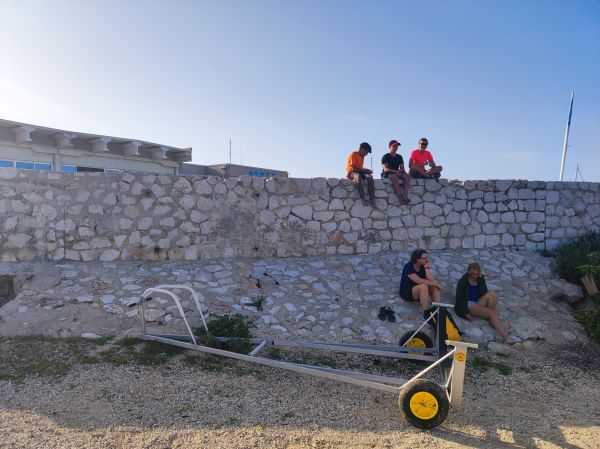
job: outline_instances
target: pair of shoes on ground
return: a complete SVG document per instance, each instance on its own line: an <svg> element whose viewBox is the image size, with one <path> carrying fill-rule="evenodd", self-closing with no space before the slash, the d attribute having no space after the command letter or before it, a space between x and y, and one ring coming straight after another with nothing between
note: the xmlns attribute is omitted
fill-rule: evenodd
<svg viewBox="0 0 600 449"><path fill-rule="evenodd" d="M393 310L388 306L382 306L379 311L378 318L383 321L387 320L392 323L396 321L395 314Z"/></svg>

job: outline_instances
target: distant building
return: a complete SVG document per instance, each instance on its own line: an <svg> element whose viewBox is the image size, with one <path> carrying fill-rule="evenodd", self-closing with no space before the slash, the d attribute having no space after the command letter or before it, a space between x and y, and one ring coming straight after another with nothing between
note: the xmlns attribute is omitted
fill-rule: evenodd
<svg viewBox="0 0 600 449"><path fill-rule="evenodd" d="M197 175L201 176L206 175L220 176L225 178L232 177L238 177L243 175L257 177L288 177L288 172L281 170L233 164L223 164L204 166L205 165L188 164L186 163L181 165L181 174Z"/></svg>
<svg viewBox="0 0 600 449"><path fill-rule="evenodd" d="M140 140L67 131L5 120L0 120L0 167L53 171L79 172L83 171L92 172L133 171L168 174L179 174L182 163L191 160L191 148L178 148Z"/></svg>

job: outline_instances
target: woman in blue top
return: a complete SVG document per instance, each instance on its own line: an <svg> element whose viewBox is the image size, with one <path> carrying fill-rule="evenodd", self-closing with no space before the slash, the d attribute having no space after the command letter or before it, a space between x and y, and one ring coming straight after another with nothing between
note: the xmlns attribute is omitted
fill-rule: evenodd
<svg viewBox="0 0 600 449"><path fill-rule="evenodd" d="M496 310L498 295L496 291L488 291L485 279L481 274L481 269L478 263L470 263L467 269L467 273L461 277L457 284L456 295L455 312L461 317L465 319L471 320L473 316L484 318L488 320L493 328L497 330L501 336L504 344L506 344L510 342L508 333Z"/></svg>
<svg viewBox="0 0 600 449"><path fill-rule="evenodd" d="M429 269L429 264L427 252L422 249L418 249L412 252L410 261L403 267L399 292L400 297L407 301L419 301L422 309L424 310L423 316L425 319L428 315L430 297L435 302L440 302L440 292L442 287L435 279Z"/></svg>

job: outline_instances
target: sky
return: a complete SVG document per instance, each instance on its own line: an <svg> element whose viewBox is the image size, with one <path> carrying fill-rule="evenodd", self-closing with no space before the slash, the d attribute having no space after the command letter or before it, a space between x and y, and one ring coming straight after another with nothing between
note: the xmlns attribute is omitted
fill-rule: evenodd
<svg viewBox="0 0 600 449"><path fill-rule="evenodd" d="M213 164L229 162L229 139L232 143L232 162L287 171L294 177L343 177L347 156L364 141L371 143L373 155L364 162L378 173L390 139L401 141L400 153L407 159L421 137L427 137L436 163L444 166L443 178L456 179L503 179L558 180L571 90L575 95L564 180L574 180L578 163L584 181L600 181L600 0L454 0L450 1L416 0L238 0L184 1L0 0L0 118L74 131L138 139L173 146L193 148L193 164Z"/></svg>

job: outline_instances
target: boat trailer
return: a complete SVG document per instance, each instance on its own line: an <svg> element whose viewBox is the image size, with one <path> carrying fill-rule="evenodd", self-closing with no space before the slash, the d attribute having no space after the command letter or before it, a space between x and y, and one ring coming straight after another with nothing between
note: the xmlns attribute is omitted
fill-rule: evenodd
<svg viewBox="0 0 600 449"><path fill-rule="evenodd" d="M399 405L409 423L420 428L432 428L438 426L446 419L450 406L456 407L461 406L467 354L468 348L478 348L478 344L447 340L445 325L447 310L454 305L434 303L432 313L420 327L403 335L400 346L321 342L316 341L257 338L247 339L254 347L248 354L244 354L215 348L199 344L187 319L177 290L189 293L200 315L204 329L209 333L201 304L202 295L187 285L159 285L144 291L138 307L142 330L140 339L154 341L183 348L283 369L397 394L399 398ZM432 363L410 379L406 379L282 361L259 356L261 351L267 346L293 347L353 353ZM144 315L144 304L157 294L171 298L180 314L187 329L189 335L147 333ZM422 377L437 367L441 370L443 384ZM433 344L422 328L431 322L435 324L435 340ZM240 339L221 336L215 338L220 341Z"/></svg>

